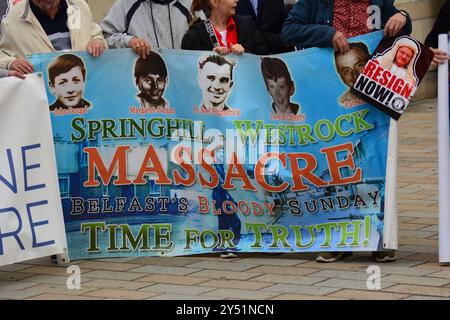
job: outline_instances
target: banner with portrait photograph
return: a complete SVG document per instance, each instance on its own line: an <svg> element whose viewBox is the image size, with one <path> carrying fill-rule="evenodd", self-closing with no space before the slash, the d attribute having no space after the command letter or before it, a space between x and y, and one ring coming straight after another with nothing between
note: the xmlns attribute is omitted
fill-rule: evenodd
<svg viewBox="0 0 450 320"><path fill-rule="evenodd" d="M433 57L433 52L428 48L410 36L404 35L396 37L387 37L382 40L376 49L372 57L363 69L353 87L352 92L375 106L396 120L398 120L409 104L417 89L428 70L431 64Z"/></svg>
<svg viewBox="0 0 450 320"><path fill-rule="evenodd" d="M396 182L395 169L387 175L388 143L395 140L395 134L390 134L390 118L349 91L381 38L380 32L352 39L351 51L345 56L335 56L331 49L312 49L275 56L261 57L245 54L241 56L218 56L210 52L164 50L154 51L145 59L140 59L130 50L108 50L97 60L84 53L61 53L37 55L31 58L36 68L45 74L52 120L62 203L71 259L126 256L185 255L212 252L236 252L372 251L396 247L395 208L395 192L385 192ZM390 150L391 164L395 161L395 142ZM387 236L385 225L390 226L391 233Z"/></svg>
<svg viewBox="0 0 450 320"><path fill-rule="evenodd" d="M439 263L450 264L450 122L449 118L450 82L450 76L448 62L438 66L438 133L439 159ZM450 39L447 34L439 35L439 49L450 52Z"/></svg>
<svg viewBox="0 0 450 320"><path fill-rule="evenodd" d="M59 193L52 131L44 82L41 74L31 74L24 80L13 77L0 79L0 129L1 133L0 146L0 266L55 254L62 254L67 252L67 247L61 203Z"/></svg>

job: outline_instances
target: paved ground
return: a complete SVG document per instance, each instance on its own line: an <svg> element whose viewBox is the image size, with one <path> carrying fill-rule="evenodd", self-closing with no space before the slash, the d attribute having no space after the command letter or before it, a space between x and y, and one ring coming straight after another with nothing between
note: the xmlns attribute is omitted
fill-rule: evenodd
<svg viewBox="0 0 450 320"><path fill-rule="evenodd" d="M317 264L312 254L288 254L278 255L256 254L243 254L237 259L230 261L207 255L175 258L139 258L76 261L82 272L81 290L68 290L65 285L67 277L66 268L52 265L47 258L0 268L0 299L198 299L418 299L450 299L450 267L438 265L438 230L436 106L436 100L429 100L413 106L400 121L399 180L399 259L396 263L379 264L382 273L381 290L375 291L366 290L367 267L374 263L367 254L359 254L343 262L331 264Z"/></svg>

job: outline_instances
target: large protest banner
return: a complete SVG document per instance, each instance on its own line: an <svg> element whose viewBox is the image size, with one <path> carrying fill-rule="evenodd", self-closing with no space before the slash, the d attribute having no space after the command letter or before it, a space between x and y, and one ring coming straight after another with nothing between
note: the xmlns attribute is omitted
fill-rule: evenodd
<svg viewBox="0 0 450 320"><path fill-rule="evenodd" d="M331 49L314 49L263 58L251 55L221 57L205 52L163 50L152 53L146 60L140 59L130 50L109 50L96 60L85 53L47 54L32 57L35 68L45 74L53 127L60 190L71 259L147 255L183 255L219 251L282 252L327 251L374 251L381 248L396 248L395 205L395 169L386 178L389 140L393 140L389 117L353 95L349 90L381 38L380 32L353 39L350 53L344 56L335 55ZM391 163L395 163L395 144L391 144Z"/></svg>
<svg viewBox="0 0 450 320"><path fill-rule="evenodd" d="M449 104L450 95L449 94L450 78L448 62L439 66L438 73L438 126L439 172L439 259L440 263L450 263L450 137ZM439 48L450 53L449 37L447 34L439 35Z"/></svg>
<svg viewBox="0 0 450 320"><path fill-rule="evenodd" d="M424 77L427 73L433 59L433 52L426 46L410 36L404 35L402 36L384 37L373 54L371 59L360 74L353 88L352 92L359 96L366 101L372 104L395 119L398 120L405 111Z"/></svg>
<svg viewBox="0 0 450 320"><path fill-rule="evenodd" d="M26 80L11 78L0 79L0 129L1 133L0 144L0 266L25 260L67 252L67 247L61 203L58 186L54 148L48 104L42 75L38 74L28 75Z"/></svg>

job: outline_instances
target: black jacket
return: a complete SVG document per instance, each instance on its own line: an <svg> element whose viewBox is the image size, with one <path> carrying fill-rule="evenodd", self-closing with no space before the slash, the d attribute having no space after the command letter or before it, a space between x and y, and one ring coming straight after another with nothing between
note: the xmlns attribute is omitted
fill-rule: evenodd
<svg viewBox="0 0 450 320"><path fill-rule="evenodd" d="M8 8L7 0L0 0L0 22L1 22L4 15L5 15Z"/></svg>
<svg viewBox="0 0 450 320"><path fill-rule="evenodd" d="M437 48L438 46L438 34L447 34L450 30L450 0L447 0L444 4L440 11L432 30L425 40L425 44L430 47Z"/></svg>
<svg viewBox="0 0 450 320"><path fill-rule="evenodd" d="M334 6L335 0L302 0L296 2L285 21L281 35L282 40L289 45L295 46L299 49L303 49L313 47L332 47L332 39L336 31L333 27L334 11ZM386 24L393 15L400 11L394 5L394 0L370 0L369 3L379 7L381 15L381 30ZM405 34L411 34L412 28L411 18L408 15L406 24L401 31Z"/></svg>
<svg viewBox="0 0 450 320"><path fill-rule="evenodd" d="M256 16L250 0L240 0L236 9L236 14L243 16L251 16L253 20L262 34L266 43L266 45L270 52L274 54L284 52L293 51L294 48L289 47L282 42L280 36L284 21L287 17L287 11L283 0L258 0L258 12Z"/></svg>
<svg viewBox="0 0 450 320"><path fill-rule="evenodd" d="M234 19L236 25L238 36L238 43L244 47L246 53L251 53L259 55L266 55L270 53L267 48L263 37L250 17L235 16ZM193 24L183 38L181 48L187 50L195 50L212 51L214 47L203 21L199 20Z"/></svg>

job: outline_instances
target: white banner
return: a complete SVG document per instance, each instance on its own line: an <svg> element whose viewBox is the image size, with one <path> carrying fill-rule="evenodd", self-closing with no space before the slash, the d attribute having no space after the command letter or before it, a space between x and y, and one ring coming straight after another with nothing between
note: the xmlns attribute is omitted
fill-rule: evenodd
<svg viewBox="0 0 450 320"><path fill-rule="evenodd" d="M26 80L21 80L13 77L0 79L0 266L17 262L55 254L66 253L67 247L56 167L54 148L48 103L43 78L41 74L28 75Z"/></svg>
<svg viewBox="0 0 450 320"><path fill-rule="evenodd" d="M448 62L439 66L438 75L438 119L439 167L439 262L443 264L450 263L450 152L449 107L449 71ZM450 50L449 45L449 35L439 35L439 48L446 51Z"/></svg>

